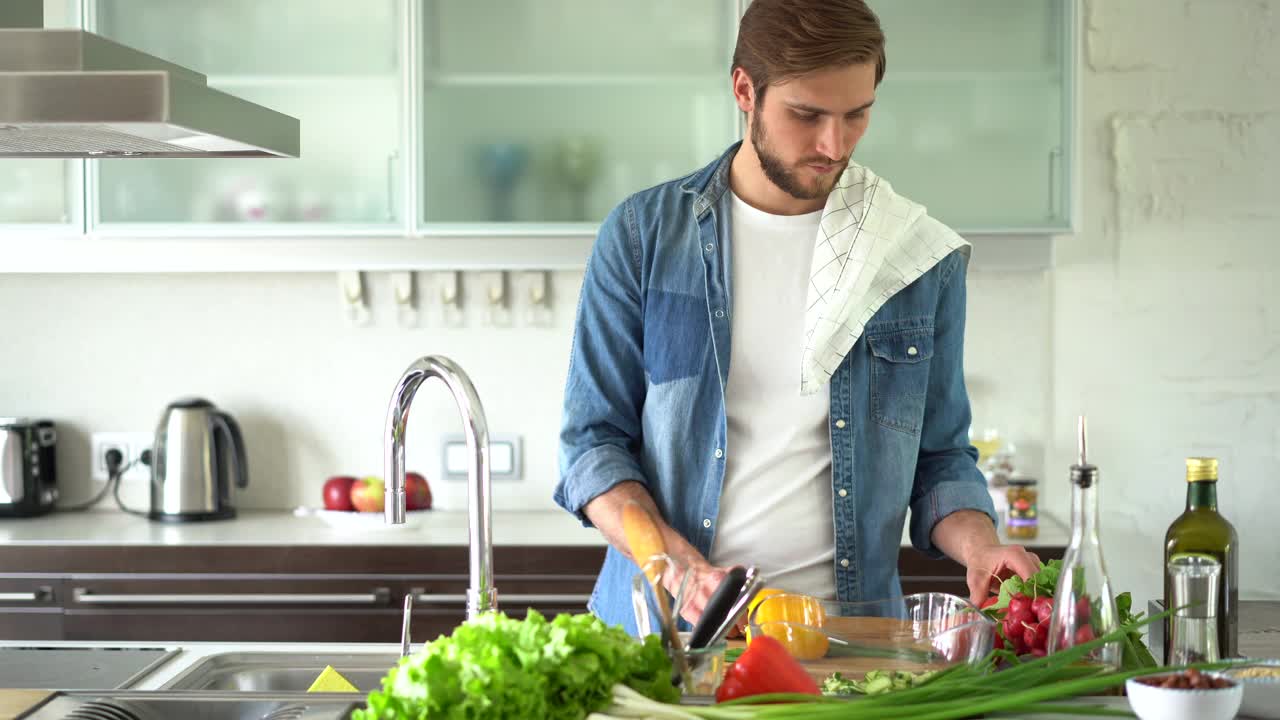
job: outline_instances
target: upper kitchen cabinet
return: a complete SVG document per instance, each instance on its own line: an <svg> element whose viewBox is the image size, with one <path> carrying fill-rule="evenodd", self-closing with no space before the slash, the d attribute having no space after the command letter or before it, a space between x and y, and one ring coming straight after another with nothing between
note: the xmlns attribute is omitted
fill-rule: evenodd
<svg viewBox="0 0 1280 720"><path fill-rule="evenodd" d="M77 160L23 159L0 159L0 229L9 226L26 234L45 232L61 235L75 234L83 231L83 163ZM44 28L79 28L78 0L44 0Z"/></svg>
<svg viewBox="0 0 1280 720"><path fill-rule="evenodd" d="M405 116L408 10L404 0L97 0L91 3L90 29L106 37L208 75L209 86L301 119L301 151L299 159L128 159L91 161L91 220L98 233L230 236L255 235L403 234L402 165L407 135Z"/></svg>
<svg viewBox="0 0 1280 720"><path fill-rule="evenodd" d="M531 236L562 233L591 235L613 206L634 191L678 177L716 158L738 135L738 115L729 88L729 71L739 10L738 0L603 2L596 0L422 0L419 22L419 157L419 229L426 234L487 233Z"/></svg>
<svg viewBox="0 0 1280 720"><path fill-rule="evenodd" d="M871 0L887 36L887 74L878 92L869 128L854 157L887 179L899 192L927 206L931 214L961 231L971 233L1043 233L1071 229L1072 136L1074 124L1075 3L1071 0Z"/></svg>
<svg viewBox="0 0 1280 720"><path fill-rule="evenodd" d="M26 232L47 230L52 233L63 234L81 233L82 229L82 163L74 160L20 159L0 159L0 226L19 226Z"/></svg>

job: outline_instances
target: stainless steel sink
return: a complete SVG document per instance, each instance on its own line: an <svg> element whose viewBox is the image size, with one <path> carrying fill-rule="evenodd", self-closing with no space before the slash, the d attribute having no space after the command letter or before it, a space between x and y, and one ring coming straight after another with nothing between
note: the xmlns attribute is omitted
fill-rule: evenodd
<svg viewBox="0 0 1280 720"><path fill-rule="evenodd" d="M167 690L293 692L303 692L311 685L326 665L331 665L363 693L380 688L381 680L400 659L397 654L332 654L253 652L234 652L209 656L181 673L162 687Z"/></svg>
<svg viewBox="0 0 1280 720"><path fill-rule="evenodd" d="M342 720L349 717L352 710L363 706L363 699L351 694L311 694L247 693L243 694L217 693L119 691L115 692L61 692L39 707L34 713L22 716L24 720L212 720Z"/></svg>

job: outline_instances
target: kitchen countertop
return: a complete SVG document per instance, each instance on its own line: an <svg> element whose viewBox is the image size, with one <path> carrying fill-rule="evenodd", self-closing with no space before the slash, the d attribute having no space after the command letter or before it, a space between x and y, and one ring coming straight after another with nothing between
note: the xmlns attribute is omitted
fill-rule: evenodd
<svg viewBox="0 0 1280 720"><path fill-rule="evenodd" d="M95 647L132 647L176 649L180 652L150 675L142 679L133 689L142 690L158 690L183 672L208 656L230 652L298 652L318 654L371 654L396 655L400 651L397 643L355 643L333 644L307 643L189 643L172 644L160 643L113 643L64 641L42 642L38 646L56 648ZM1253 657L1280 657L1280 602L1248 602L1241 605L1240 643L1243 653ZM1128 703L1122 698L1090 698L1082 703L1125 709ZM29 647L35 643L19 641L0 641L0 647ZM1058 717L1041 715L1035 717L1044 718Z"/></svg>
<svg viewBox="0 0 1280 720"><path fill-rule="evenodd" d="M405 526L384 526L372 517L358 519L374 521L358 528L335 528L307 511L242 511L232 520L185 523L160 523L119 512L59 513L37 518L0 518L0 545L142 545L184 546L409 545L464 546L468 544L467 512L435 510L418 514L413 524ZM495 545L602 546L606 543L599 531L584 527L570 514L562 511L494 512L491 526ZM1031 547L1065 547L1069 540L1069 529L1051 515L1041 514L1039 535L1035 540L1011 541L1001 533L1001 540ZM904 529L902 546L911 544Z"/></svg>

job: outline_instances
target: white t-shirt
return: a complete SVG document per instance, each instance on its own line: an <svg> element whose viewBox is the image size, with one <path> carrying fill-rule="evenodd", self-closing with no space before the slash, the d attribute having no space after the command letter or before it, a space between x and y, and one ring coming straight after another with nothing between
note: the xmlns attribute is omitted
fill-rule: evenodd
<svg viewBox="0 0 1280 720"><path fill-rule="evenodd" d="M726 392L727 420L726 469L717 530L709 559L715 565L755 564L766 577L768 585L829 599L835 598L834 539L828 392L801 395L798 371L804 346L805 314L811 267L821 211L795 216L772 215L752 207L734 195L732 199L731 285L732 301L730 366Z"/></svg>

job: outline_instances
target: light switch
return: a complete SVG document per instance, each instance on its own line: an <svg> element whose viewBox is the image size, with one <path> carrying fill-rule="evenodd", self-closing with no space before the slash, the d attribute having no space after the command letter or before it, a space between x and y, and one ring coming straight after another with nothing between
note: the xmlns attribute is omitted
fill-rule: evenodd
<svg viewBox="0 0 1280 720"><path fill-rule="evenodd" d="M490 435L489 450L491 479L495 481L521 480L521 438L517 435L499 435ZM467 447L465 437L461 435L448 435L443 438L442 458L444 467L441 474L445 480L466 480L472 457Z"/></svg>
<svg viewBox="0 0 1280 720"><path fill-rule="evenodd" d="M514 448L510 442L491 442L490 447L491 469L491 473L495 475L501 474L506 475L510 475L514 469Z"/></svg>

